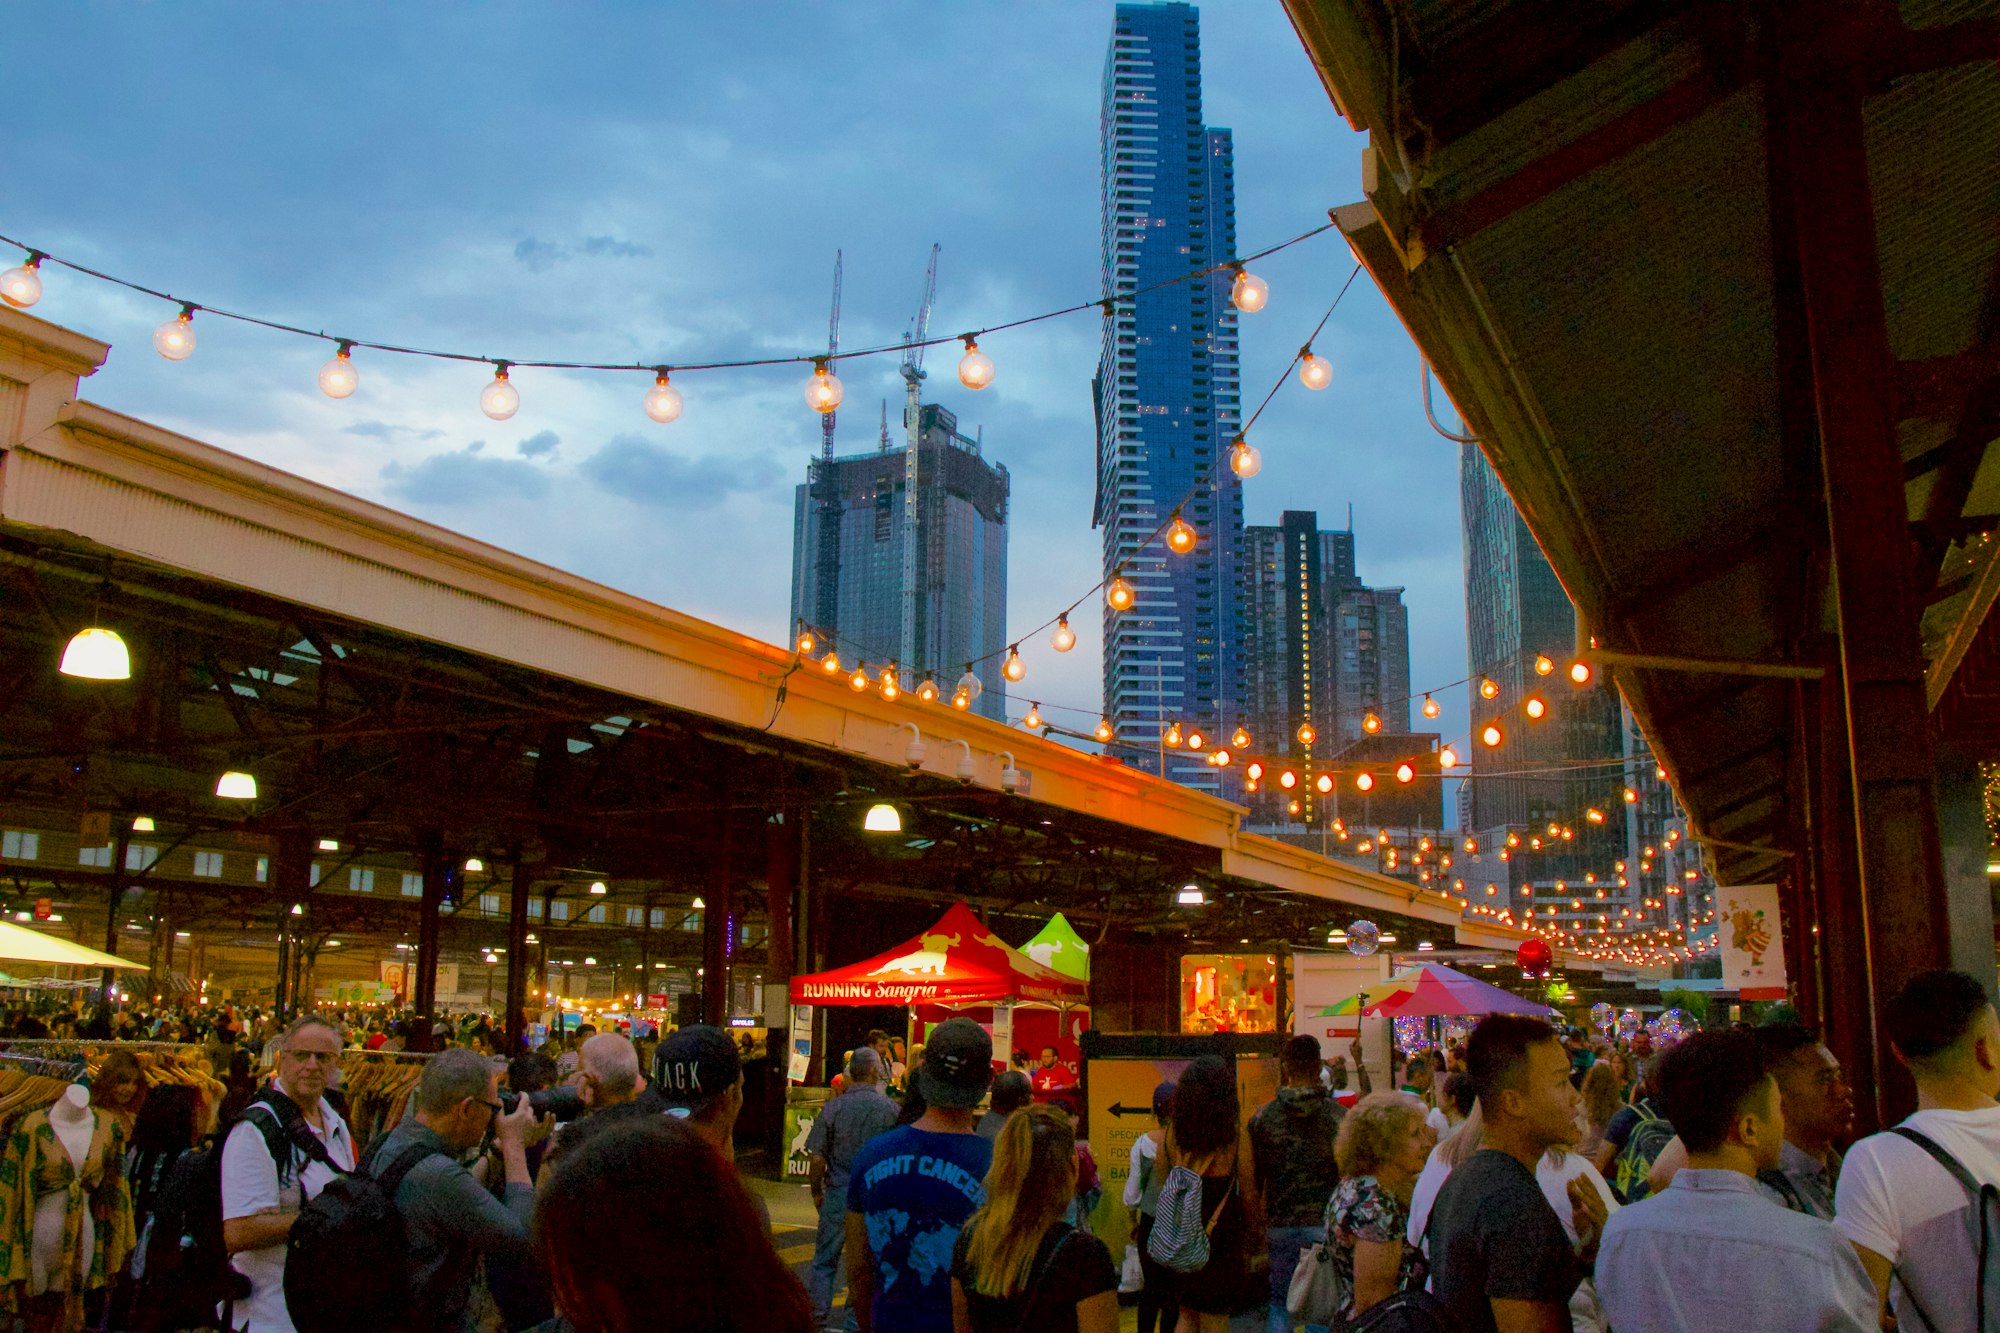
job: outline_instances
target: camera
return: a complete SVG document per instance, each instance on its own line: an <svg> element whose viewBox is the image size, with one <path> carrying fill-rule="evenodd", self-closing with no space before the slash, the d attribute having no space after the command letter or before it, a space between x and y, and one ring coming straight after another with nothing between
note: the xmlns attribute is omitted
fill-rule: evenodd
<svg viewBox="0 0 2000 1333"><path fill-rule="evenodd" d="M558 1123L568 1123L583 1115L586 1108L579 1093L570 1088L558 1087L522 1094L507 1088L500 1089L498 1095L504 1114L512 1114L523 1096L527 1098L533 1114L538 1118L546 1114L553 1114Z"/></svg>

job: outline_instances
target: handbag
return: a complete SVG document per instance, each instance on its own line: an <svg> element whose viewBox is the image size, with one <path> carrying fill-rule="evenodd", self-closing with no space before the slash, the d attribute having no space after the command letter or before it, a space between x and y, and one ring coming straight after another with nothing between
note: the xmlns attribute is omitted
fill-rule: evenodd
<svg viewBox="0 0 2000 1333"><path fill-rule="evenodd" d="M1144 1286L1143 1266L1137 1245L1129 1242L1125 1248L1121 1266L1119 1290L1120 1294L1132 1294L1141 1291Z"/></svg>
<svg viewBox="0 0 2000 1333"><path fill-rule="evenodd" d="M1287 1291L1286 1308L1291 1319L1311 1325L1330 1326L1352 1297L1341 1281L1334 1262L1329 1238L1302 1247Z"/></svg>
<svg viewBox="0 0 2000 1333"><path fill-rule="evenodd" d="M1227 1194L1204 1225L1202 1217L1202 1178L1188 1167L1175 1164L1161 1190L1156 1220L1148 1241L1148 1253L1158 1263L1174 1272L1193 1273L1207 1266L1209 1259L1209 1238L1229 1200ZM1229 1194L1235 1193L1233 1179Z"/></svg>

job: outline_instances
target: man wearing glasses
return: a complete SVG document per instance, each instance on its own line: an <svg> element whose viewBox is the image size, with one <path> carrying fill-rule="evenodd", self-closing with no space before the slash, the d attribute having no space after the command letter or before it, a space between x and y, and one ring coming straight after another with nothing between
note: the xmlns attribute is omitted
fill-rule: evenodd
<svg viewBox="0 0 2000 1333"><path fill-rule="evenodd" d="M257 1333L292 1333L294 1325L285 1305L283 1282L287 1239L301 1207L340 1173L353 1170L357 1153L346 1123L322 1098L341 1054L341 1040L335 1029L323 1019L308 1015L295 1020L281 1035L275 1083L252 1102L226 1140L222 1160L223 1238L234 1268L250 1282L249 1301L234 1305L231 1327Z"/></svg>

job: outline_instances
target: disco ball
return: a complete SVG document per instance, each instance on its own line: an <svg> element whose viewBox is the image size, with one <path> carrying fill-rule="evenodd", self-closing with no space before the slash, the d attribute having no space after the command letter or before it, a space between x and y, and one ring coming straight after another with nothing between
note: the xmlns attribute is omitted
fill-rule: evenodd
<svg viewBox="0 0 2000 1333"><path fill-rule="evenodd" d="M1375 923L1365 920L1357 920L1347 927L1347 949L1355 956L1370 956L1377 952L1380 946L1380 929Z"/></svg>
<svg viewBox="0 0 2000 1333"><path fill-rule="evenodd" d="M1589 1013L1591 1027L1599 1032L1608 1034L1615 1025L1617 1015L1614 1006L1601 1001L1592 1006Z"/></svg>

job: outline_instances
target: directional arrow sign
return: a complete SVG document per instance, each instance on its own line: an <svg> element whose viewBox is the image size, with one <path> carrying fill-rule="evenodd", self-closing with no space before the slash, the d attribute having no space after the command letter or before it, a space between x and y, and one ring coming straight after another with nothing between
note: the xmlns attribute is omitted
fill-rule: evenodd
<svg viewBox="0 0 2000 1333"><path fill-rule="evenodd" d="M1129 1107L1115 1102L1105 1109L1113 1116L1122 1117L1129 1115L1149 1116L1153 1113L1150 1105L1141 1107Z"/></svg>

